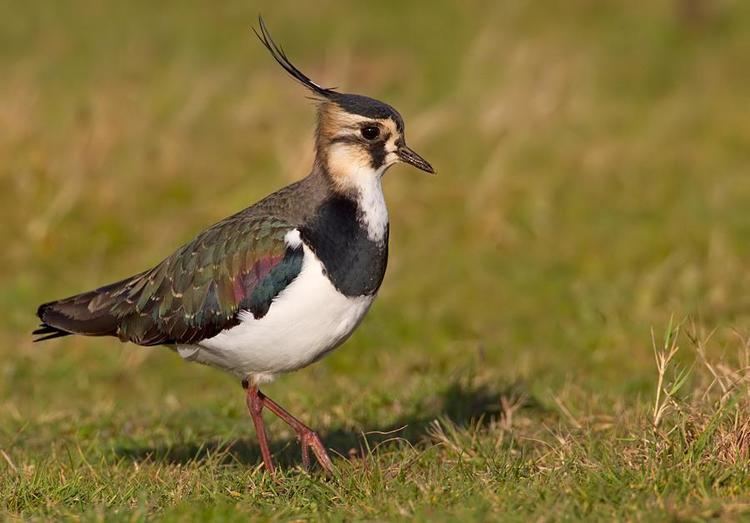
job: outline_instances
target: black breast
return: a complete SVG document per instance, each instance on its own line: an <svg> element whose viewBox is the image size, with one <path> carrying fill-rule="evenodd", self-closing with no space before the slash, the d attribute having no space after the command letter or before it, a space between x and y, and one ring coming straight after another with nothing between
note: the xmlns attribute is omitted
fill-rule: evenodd
<svg viewBox="0 0 750 523"><path fill-rule="evenodd" d="M381 285L386 269L388 253L388 228L381 242L372 241L368 236L366 227L362 224L356 201L342 196L335 196L324 201L310 221L300 228L302 238L321 261L330 279L337 290L347 296L373 295Z"/></svg>

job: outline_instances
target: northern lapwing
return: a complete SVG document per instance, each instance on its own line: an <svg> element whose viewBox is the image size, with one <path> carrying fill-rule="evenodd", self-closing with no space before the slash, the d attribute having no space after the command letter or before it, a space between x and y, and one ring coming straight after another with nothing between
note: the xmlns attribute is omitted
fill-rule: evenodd
<svg viewBox="0 0 750 523"><path fill-rule="evenodd" d="M287 73L312 92L318 111L314 161L309 175L205 230L153 268L95 290L41 305L37 311L42 324L34 333L39 341L70 335L111 336L143 346L167 345L188 361L209 365L229 372L241 379L266 470L275 471L262 416L265 407L290 425L300 440L303 465L309 468L309 449L326 472L332 471L331 459L317 434L260 391L259 386L282 374L310 365L343 343L360 323L377 294L385 274L388 255L389 219L380 179L391 166L401 161L429 173L435 173L430 164L406 145L402 116L390 105L368 97L321 87L296 68L273 40L261 17L258 38Z"/></svg>

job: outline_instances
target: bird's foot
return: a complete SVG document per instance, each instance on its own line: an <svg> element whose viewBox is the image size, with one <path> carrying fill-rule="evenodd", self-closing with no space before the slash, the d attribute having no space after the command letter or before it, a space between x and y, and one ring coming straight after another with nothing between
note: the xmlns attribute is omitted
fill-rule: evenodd
<svg viewBox="0 0 750 523"><path fill-rule="evenodd" d="M304 468L309 471L310 465L309 451L311 450L317 461L327 474L333 473L333 464L318 434L295 417L274 401L268 397L259 392L263 399L264 406L266 407L291 427L296 433L302 449L302 459Z"/></svg>
<svg viewBox="0 0 750 523"><path fill-rule="evenodd" d="M298 438L301 446L303 467L307 470L310 470L310 464L309 451L311 449L320 466L324 469L327 474L332 474L333 470L333 464L320 438L316 432L307 428L307 430L302 432L298 432Z"/></svg>
<svg viewBox="0 0 750 523"><path fill-rule="evenodd" d="M274 401L261 392L255 384L251 386L243 379L243 386L247 391L247 406L254 423L258 437L262 457L266 469L273 475L275 470L272 460L262 415L263 407L267 408L291 427L296 433L301 446L303 467L310 471L310 449L323 470L328 474L333 473L333 463L318 434L295 417Z"/></svg>

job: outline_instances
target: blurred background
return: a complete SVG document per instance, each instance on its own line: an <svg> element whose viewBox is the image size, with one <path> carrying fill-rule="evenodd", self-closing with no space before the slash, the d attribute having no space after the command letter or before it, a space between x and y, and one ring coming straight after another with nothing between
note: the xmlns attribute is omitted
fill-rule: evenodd
<svg viewBox="0 0 750 523"><path fill-rule="evenodd" d="M384 99L404 114L409 144L437 168L437 178L400 166L389 171L384 184L391 217L391 259L380 297L361 328L344 347L313 367L271 385L269 394L298 409L331 404L305 418L325 427L347 424L373 429L429 400L431 394L464 373L478 373L493 384L523 383L531 394L570 388L605 402L634 401L654 385L651 328L661 333L673 315L726 339L747 332L750 318L750 179L747 171L750 147L750 3L737 0L674 0L655 2L573 0L561 3L519 1L312 3L279 4L70 0L66 2L0 2L0 400L0 438L28 424L27 450L45 452L50 434L111 423L124 438L170 422L179 430L216 432L216 425L235 435L249 434L241 393L233 379L198 365L187 365L165 348L144 349L109 339L68 338L32 346L37 304L93 288L149 268L205 227L306 174L311 163L314 110L305 93L270 58L250 30L261 10L274 36L298 66L320 84Z"/></svg>

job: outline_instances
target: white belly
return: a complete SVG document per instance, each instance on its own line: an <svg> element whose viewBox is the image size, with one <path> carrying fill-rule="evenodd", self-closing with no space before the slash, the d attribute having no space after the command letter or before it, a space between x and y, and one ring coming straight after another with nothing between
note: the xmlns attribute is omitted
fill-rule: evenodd
<svg viewBox="0 0 750 523"><path fill-rule="evenodd" d="M295 370L310 364L345 341L360 322L372 303L375 296L347 297L339 293L324 274L322 264L308 247L304 246L303 266L297 278L276 297L265 316L256 320L251 312L244 311L240 313L240 324L198 344L177 347L179 354L185 359L206 364L226 370L243 378L248 377L257 382L271 380L275 374Z"/></svg>

